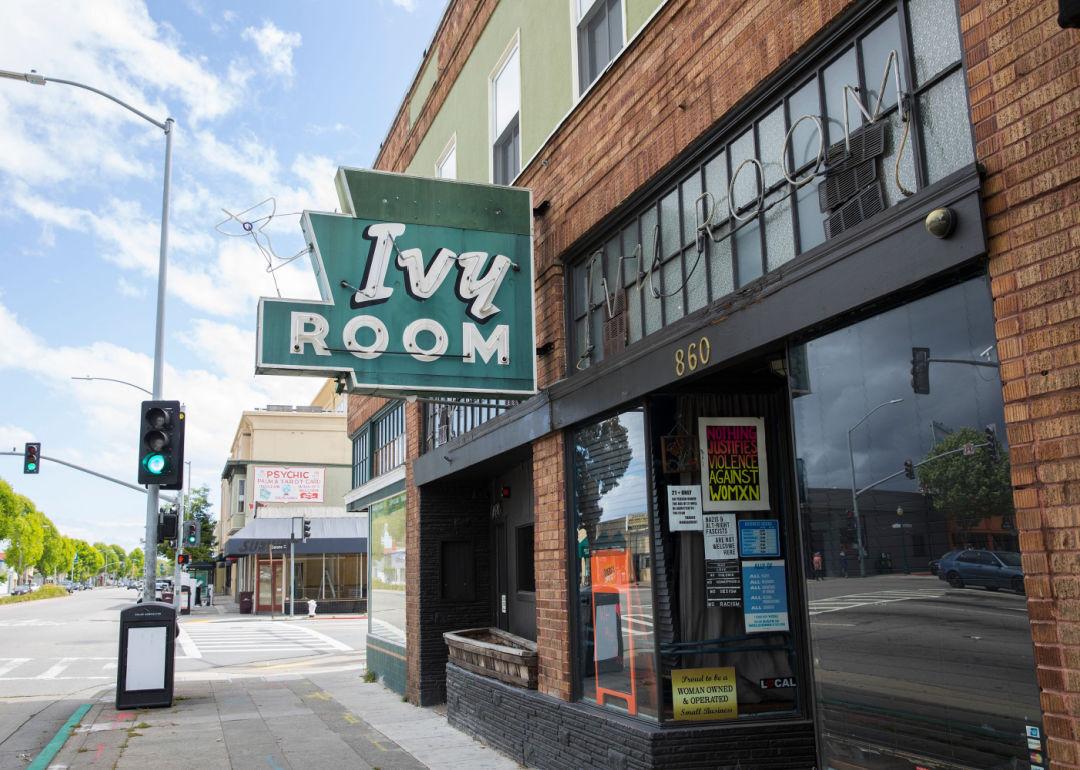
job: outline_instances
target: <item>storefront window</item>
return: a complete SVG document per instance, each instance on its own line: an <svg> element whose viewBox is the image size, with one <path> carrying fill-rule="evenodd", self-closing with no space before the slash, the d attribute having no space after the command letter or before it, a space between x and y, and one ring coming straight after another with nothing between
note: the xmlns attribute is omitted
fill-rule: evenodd
<svg viewBox="0 0 1080 770"><path fill-rule="evenodd" d="M577 573L578 645L577 685L583 699L624 713L652 719L657 719L657 686L652 598L652 569L649 544L650 535L643 411L634 409L581 428L573 433L573 472L575 553L572 558Z"/></svg>
<svg viewBox="0 0 1080 770"><path fill-rule="evenodd" d="M678 178L583 250L569 273L572 361L578 370L594 365L691 312L722 299L869 217L972 163L974 156L960 52L957 18L952 0L900 0L886 5L815 61L807 61L778 94L688 162ZM845 135L865 125L874 113L884 133L847 177L837 159L845 154ZM898 86L910 115L903 121L897 97ZM856 216L852 214L855 197L867 197Z"/></svg>
<svg viewBox="0 0 1080 770"><path fill-rule="evenodd" d="M789 353L802 533L822 755L828 768L975 767L990 770L1029 766L1028 729L1041 728L1041 713L1013 506L991 301L986 281L979 277L793 348Z"/></svg>
<svg viewBox="0 0 1080 770"><path fill-rule="evenodd" d="M299 609L303 609L302 604L309 599L315 599L318 603L318 612L346 612L355 613L364 611L366 594L366 564L364 554L319 554L296 557L296 579L295 594Z"/></svg>
<svg viewBox="0 0 1080 770"><path fill-rule="evenodd" d="M371 583L369 595L369 622L372 633L404 646L406 624L405 613L406 567L406 496L404 492L371 504L369 511L370 530L369 541L371 557Z"/></svg>

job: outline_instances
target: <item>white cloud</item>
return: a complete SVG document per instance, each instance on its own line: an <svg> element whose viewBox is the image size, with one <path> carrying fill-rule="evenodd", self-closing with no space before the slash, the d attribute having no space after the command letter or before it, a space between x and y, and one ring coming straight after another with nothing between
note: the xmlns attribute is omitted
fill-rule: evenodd
<svg viewBox="0 0 1080 770"><path fill-rule="evenodd" d="M248 27L243 30L241 37L254 43L265 65L275 74L291 79L294 73L293 64L293 50L301 45L302 38L299 32L287 32L282 30L269 20L265 20L260 28Z"/></svg>
<svg viewBox="0 0 1080 770"><path fill-rule="evenodd" d="M126 297L140 299L145 297L147 293L146 288L134 285L121 276L117 280L117 290L119 294Z"/></svg>
<svg viewBox="0 0 1080 770"><path fill-rule="evenodd" d="M416 0L392 0L393 4L410 13L416 10Z"/></svg>
<svg viewBox="0 0 1080 770"><path fill-rule="evenodd" d="M12 425L0 424L0 451L17 451L21 452L24 444L35 440L31 432L20 427Z"/></svg>

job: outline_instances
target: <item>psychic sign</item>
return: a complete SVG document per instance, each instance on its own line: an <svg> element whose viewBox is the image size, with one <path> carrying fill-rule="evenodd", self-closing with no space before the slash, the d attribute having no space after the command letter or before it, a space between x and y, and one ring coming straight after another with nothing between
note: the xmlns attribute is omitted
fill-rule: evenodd
<svg viewBox="0 0 1080 770"><path fill-rule="evenodd" d="M769 510L769 494L763 418L749 417L728 418L716 417L701 417L698 421L699 448L701 457L701 479L704 511Z"/></svg>
<svg viewBox="0 0 1080 770"><path fill-rule="evenodd" d="M321 467L267 466L255 466L254 471L255 500L261 503L308 502L314 503L323 502L325 469Z"/></svg>
<svg viewBox="0 0 1080 770"><path fill-rule="evenodd" d="M533 277L530 192L525 189L342 168L336 178L343 215L305 211L300 219L321 299L317 300L261 298L258 307L256 374L338 376L349 388L391 396L440 393L522 397L536 393Z"/></svg>

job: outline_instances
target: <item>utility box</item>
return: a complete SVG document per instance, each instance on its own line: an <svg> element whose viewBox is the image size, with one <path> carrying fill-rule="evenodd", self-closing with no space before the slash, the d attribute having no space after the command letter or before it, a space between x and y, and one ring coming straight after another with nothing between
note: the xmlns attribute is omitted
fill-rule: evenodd
<svg viewBox="0 0 1080 770"><path fill-rule="evenodd" d="M117 669L116 710L152 707L169 707L173 704L175 642L178 631L176 609L171 605L160 601L135 605L122 611L120 621L119 655Z"/></svg>

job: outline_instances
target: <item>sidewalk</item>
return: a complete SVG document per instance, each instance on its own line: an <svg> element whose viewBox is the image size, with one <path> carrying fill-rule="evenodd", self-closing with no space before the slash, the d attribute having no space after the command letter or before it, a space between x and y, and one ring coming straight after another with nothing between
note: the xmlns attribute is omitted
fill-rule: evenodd
<svg viewBox="0 0 1080 770"><path fill-rule="evenodd" d="M445 717L432 710L414 707L380 685L364 683L353 671L346 675L323 674L303 677L177 682L173 708L116 712L111 691L94 703L48 766L52 768L207 768L256 768L271 769L344 767L366 769L466 768L512 770L520 766L448 725Z"/></svg>

